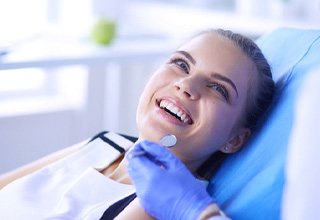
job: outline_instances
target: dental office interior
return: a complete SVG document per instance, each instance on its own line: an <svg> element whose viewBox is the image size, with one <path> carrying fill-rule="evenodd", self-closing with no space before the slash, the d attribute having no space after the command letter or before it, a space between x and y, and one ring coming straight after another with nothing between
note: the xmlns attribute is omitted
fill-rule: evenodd
<svg viewBox="0 0 320 220"><path fill-rule="evenodd" d="M256 40L278 28L284 27L310 29L320 29L320 0L197 0L81 0L33 0L25 1L13 0L7 1L1 0L0 5L0 167L0 173L5 173L58 150L89 138L104 130L117 132L137 137L137 129L135 125L135 112L139 97L146 82L154 71L182 41L198 31L209 28L223 28L238 32ZM106 44L97 43L92 35L94 26L102 19L114 22L115 35L111 42Z"/></svg>

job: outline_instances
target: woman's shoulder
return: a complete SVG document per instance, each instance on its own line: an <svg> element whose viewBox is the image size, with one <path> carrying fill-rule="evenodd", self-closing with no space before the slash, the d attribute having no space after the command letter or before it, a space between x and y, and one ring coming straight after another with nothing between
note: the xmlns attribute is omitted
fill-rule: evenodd
<svg viewBox="0 0 320 220"><path fill-rule="evenodd" d="M103 169L108 166L116 160L128 149L133 145L132 141L126 137L114 132L103 131L96 135L83 144L75 151L57 161L47 166L50 171L55 171L61 169L71 172L76 173L89 167L95 168L97 170Z"/></svg>
<svg viewBox="0 0 320 220"><path fill-rule="evenodd" d="M55 152L37 160L16 169L7 173L2 174L0 177L0 189L6 185L17 179L32 173L48 166L58 167L59 165L66 164L70 161L70 166L77 166L82 163L85 166L89 166L91 162L96 168L102 167L107 165L117 158L120 154L128 149L137 139L135 137L108 131L104 131L99 133L93 137L85 140L78 143ZM107 156L108 160L102 160L105 158L101 156L103 155Z"/></svg>

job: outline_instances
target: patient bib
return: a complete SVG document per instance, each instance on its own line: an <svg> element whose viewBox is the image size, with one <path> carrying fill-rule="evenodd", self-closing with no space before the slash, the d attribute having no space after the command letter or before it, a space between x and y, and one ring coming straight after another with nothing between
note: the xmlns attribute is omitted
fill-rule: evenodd
<svg viewBox="0 0 320 220"><path fill-rule="evenodd" d="M3 188L0 192L0 213L1 219L8 219L12 220L19 219L30 219L34 220L41 219L91 219L100 219L104 212L109 206L135 192L134 186L119 183L108 178L98 171L106 167L114 161L133 144L132 140L129 140L127 136L123 136L109 132L104 132L99 134L77 152L42 169L17 180Z"/></svg>

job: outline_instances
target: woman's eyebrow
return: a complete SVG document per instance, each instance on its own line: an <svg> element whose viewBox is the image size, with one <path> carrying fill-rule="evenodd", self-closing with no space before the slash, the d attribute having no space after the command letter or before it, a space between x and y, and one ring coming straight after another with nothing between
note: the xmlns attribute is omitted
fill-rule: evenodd
<svg viewBox="0 0 320 220"><path fill-rule="evenodd" d="M194 65L196 64L196 61L195 60L188 52L179 50L180 51L176 51L175 53L179 53L183 55Z"/></svg>
<svg viewBox="0 0 320 220"><path fill-rule="evenodd" d="M218 73L212 73L211 76L211 78L214 78L225 82L231 85L231 86L235 91L238 98L238 92L237 88L231 79L228 78ZM196 62L194 58L187 52L185 51L179 50L174 53L179 53L183 55L194 65L196 64Z"/></svg>
<svg viewBox="0 0 320 220"><path fill-rule="evenodd" d="M209 76L212 78L213 78L223 81L227 83L235 90L237 96L238 98L238 93L237 88L233 82L232 81L232 80L218 73L213 73Z"/></svg>

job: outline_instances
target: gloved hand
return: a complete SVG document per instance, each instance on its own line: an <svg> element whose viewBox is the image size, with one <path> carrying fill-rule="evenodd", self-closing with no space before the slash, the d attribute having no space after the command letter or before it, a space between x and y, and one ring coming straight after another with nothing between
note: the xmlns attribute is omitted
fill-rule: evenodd
<svg viewBox="0 0 320 220"><path fill-rule="evenodd" d="M181 219L186 220L188 219L193 220L197 219L202 211L210 204L214 202L206 190L206 185L195 178L187 168L177 157L164 147L152 142L146 141L142 141L134 146L127 154L129 175L131 177L136 188L136 193L142 205L148 213L156 219L171 220ZM145 152L146 153L141 155L141 152Z"/></svg>

